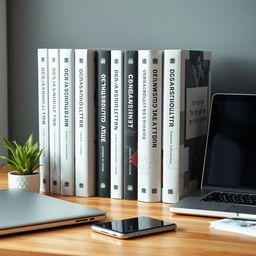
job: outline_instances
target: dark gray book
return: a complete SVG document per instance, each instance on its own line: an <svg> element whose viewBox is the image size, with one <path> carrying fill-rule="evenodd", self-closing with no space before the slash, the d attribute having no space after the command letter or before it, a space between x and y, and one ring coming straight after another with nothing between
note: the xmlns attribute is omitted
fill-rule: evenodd
<svg viewBox="0 0 256 256"><path fill-rule="evenodd" d="M96 58L96 65L97 69L96 76L96 192L97 196L104 197L110 197L110 86L111 56L110 51L106 50L97 51Z"/></svg>
<svg viewBox="0 0 256 256"><path fill-rule="evenodd" d="M137 170L138 172L137 163L137 154L138 132L138 107L137 109L138 103L138 51L126 51L124 54L124 118L124 180L124 199L137 200L137 176L138 178Z"/></svg>

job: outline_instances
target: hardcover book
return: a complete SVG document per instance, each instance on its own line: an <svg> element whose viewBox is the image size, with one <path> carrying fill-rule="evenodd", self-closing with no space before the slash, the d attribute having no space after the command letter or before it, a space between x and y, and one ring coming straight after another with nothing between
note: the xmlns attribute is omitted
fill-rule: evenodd
<svg viewBox="0 0 256 256"><path fill-rule="evenodd" d="M123 59L121 50L112 50L111 53L111 197L121 199L123 198Z"/></svg>
<svg viewBox="0 0 256 256"><path fill-rule="evenodd" d="M74 69L74 51L71 49L60 49L60 134L61 162L61 195L74 195L75 189L75 184L74 177L75 173L74 166Z"/></svg>
<svg viewBox="0 0 256 256"><path fill-rule="evenodd" d="M110 51L106 50L97 51L96 60L97 71L96 88L96 152L96 192L97 196L104 197L110 197L110 133L110 82L111 58Z"/></svg>
<svg viewBox="0 0 256 256"><path fill-rule="evenodd" d="M61 183L60 160L60 118L59 107L60 103L59 92L59 49L48 49L48 57L49 79L49 139L50 147L49 151L50 169L50 192L60 194L61 192Z"/></svg>
<svg viewBox="0 0 256 256"><path fill-rule="evenodd" d="M126 51L124 54L124 118L124 143L124 199L137 200L137 181L138 177L137 172L137 154L138 132L138 51Z"/></svg>
<svg viewBox="0 0 256 256"><path fill-rule="evenodd" d="M148 202L161 202L161 170L162 154L161 156L162 148L161 137L162 107L162 51L158 50L139 50L138 53L138 129L138 200Z"/></svg>
<svg viewBox="0 0 256 256"><path fill-rule="evenodd" d="M48 49L38 49L38 105L39 113L38 111L39 117L39 145L40 149L44 149L42 154L39 160L40 168L40 191L45 192L49 192L50 187L49 158L49 130L48 99Z"/></svg>
<svg viewBox="0 0 256 256"><path fill-rule="evenodd" d="M77 49L75 51L75 161L75 186L76 196L82 196L87 197L95 195L95 109L94 104L95 82L95 53L93 50Z"/></svg>
<svg viewBox="0 0 256 256"><path fill-rule="evenodd" d="M162 201L168 203L174 203L199 188L202 172L207 129L210 95L210 86L211 82L210 78L211 56L211 52L201 51L177 50L164 50L163 101L163 196Z"/></svg>

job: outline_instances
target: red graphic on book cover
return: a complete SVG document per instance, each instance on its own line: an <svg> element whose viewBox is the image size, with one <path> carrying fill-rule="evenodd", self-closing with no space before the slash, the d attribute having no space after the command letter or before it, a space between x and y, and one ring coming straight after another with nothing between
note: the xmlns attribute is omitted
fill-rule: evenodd
<svg viewBox="0 0 256 256"><path fill-rule="evenodd" d="M136 148L136 150L132 156L130 158L130 163L136 167L137 169L138 165L138 151Z"/></svg>

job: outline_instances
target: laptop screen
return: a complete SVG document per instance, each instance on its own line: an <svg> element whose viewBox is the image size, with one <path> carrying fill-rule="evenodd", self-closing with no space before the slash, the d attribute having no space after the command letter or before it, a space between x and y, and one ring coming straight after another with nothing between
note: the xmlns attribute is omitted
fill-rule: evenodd
<svg viewBox="0 0 256 256"><path fill-rule="evenodd" d="M256 95L246 95L218 94L213 97L208 139L205 162L203 184L205 186L214 186L247 189L256 189Z"/></svg>

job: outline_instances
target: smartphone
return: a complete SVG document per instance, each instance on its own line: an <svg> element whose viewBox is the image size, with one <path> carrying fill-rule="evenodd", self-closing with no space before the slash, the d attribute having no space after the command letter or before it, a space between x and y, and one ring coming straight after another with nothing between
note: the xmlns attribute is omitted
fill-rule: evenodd
<svg viewBox="0 0 256 256"><path fill-rule="evenodd" d="M101 223L92 225L92 230L99 233L111 236L116 238L125 239L151 234L167 231L173 230L177 227L175 223L168 222L151 218L143 216L141 217L137 217L128 219L120 220L116 220L109 222Z"/></svg>

